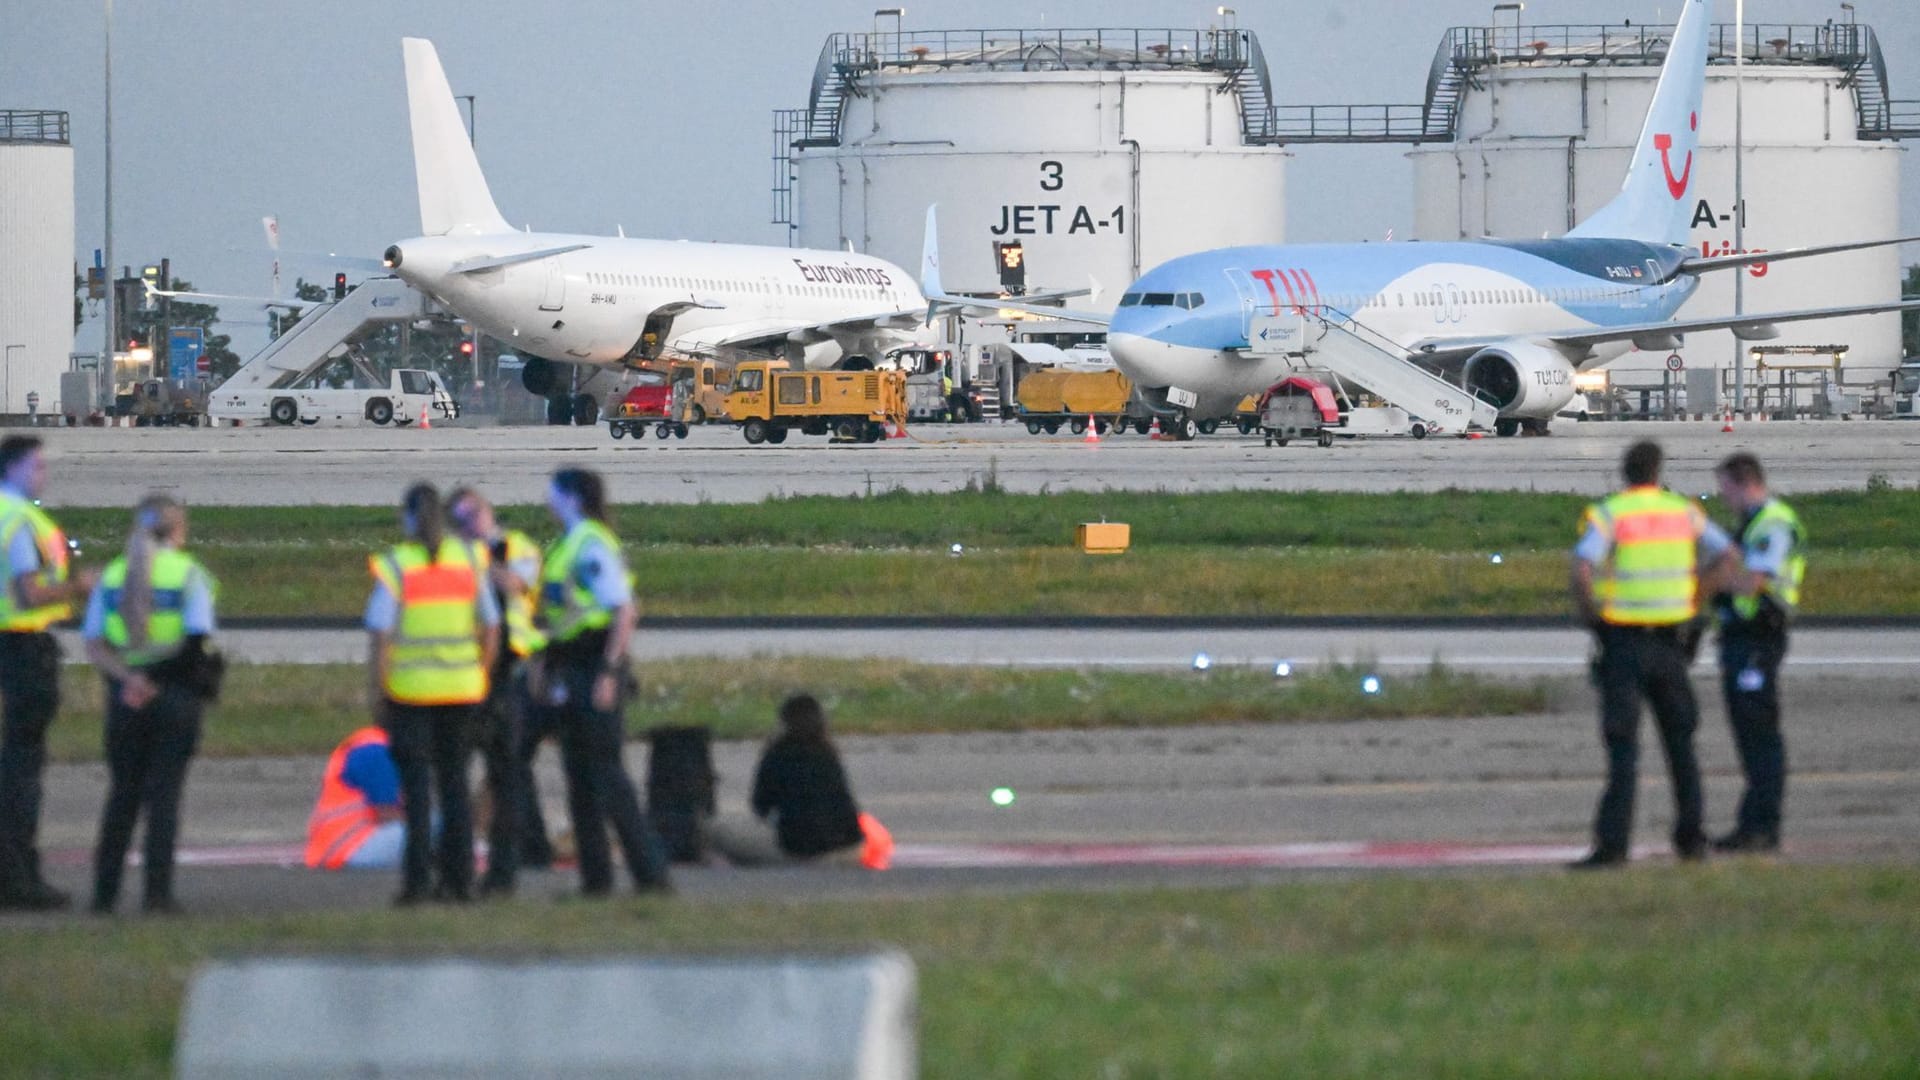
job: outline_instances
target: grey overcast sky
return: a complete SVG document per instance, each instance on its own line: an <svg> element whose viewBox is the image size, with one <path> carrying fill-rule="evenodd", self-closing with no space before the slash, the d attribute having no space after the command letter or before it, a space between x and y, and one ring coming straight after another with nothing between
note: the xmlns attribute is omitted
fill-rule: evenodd
<svg viewBox="0 0 1920 1080"><path fill-rule="evenodd" d="M418 232L399 39L410 34L435 40L456 94L476 94L479 155L504 216L538 229L752 242L784 244L784 230L771 224L770 110L803 105L814 63L828 33L870 28L874 2L527 0L116 0L114 64L117 262L134 265L169 255L178 274L211 291L261 293L270 265L259 218L278 215L285 247L376 256L389 242ZM1418 102L1435 48L1447 26L1489 23L1492 3L1478 0L1239 0L1239 25L1259 32L1281 103ZM10 0L0 39L0 108L52 108L71 112L76 176L76 258L87 264L102 235L104 4L99 0ZM1412 223L1411 171L1399 147L1301 147L1288 169L1289 241L1376 239L1390 226L1405 237ZM1214 2L908 0L907 30L998 27L1203 27L1216 20ZM1897 98L1920 99L1920 4L1913 0L1856 0L1857 18L1878 30ZM1671 22L1676 0L1528 0L1527 23ZM1749 23L1817 23L1841 16L1838 0L1746 0ZM1905 232L1920 232L1920 173L1910 158L1903 165ZM323 279L329 268L288 262L283 276ZM1731 23L1735 0L1715 0L1718 18ZM233 326L243 346L257 333ZM229 309L230 323L258 317Z"/></svg>

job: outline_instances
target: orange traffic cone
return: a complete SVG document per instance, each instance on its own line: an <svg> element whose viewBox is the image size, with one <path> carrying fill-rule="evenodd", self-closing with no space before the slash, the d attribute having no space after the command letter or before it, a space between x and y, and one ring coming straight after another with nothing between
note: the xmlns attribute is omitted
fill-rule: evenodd
<svg viewBox="0 0 1920 1080"><path fill-rule="evenodd" d="M422 430L431 430L431 424L428 407L423 404L419 418L419 428Z"/></svg>
<svg viewBox="0 0 1920 1080"><path fill-rule="evenodd" d="M890 432L888 436L889 439L901 439L906 437L906 431L904 423L896 417L890 421Z"/></svg>
<svg viewBox="0 0 1920 1080"><path fill-rule="evenodd" d="M1734 431L1733 422L1733 411L1730 407L1725 410L1723 424L1722 428L1720 429L1722 433L1731 433Z"/></svg>
<svg viewBox="0 0 1920 1080"><path fill-rule="evenodd" d="M1153 416L1148 431L1149 438L1156 441L1161 440L1163 437L1158 416Z"/></svg>
<svg viewBox="0 0 1920 1080"><path fill-rule="evenodd" d="M1087 444L1096 444L1101 441L1098 432L1097 421L1093 415L1089 414L1083 442Z"/></svg>

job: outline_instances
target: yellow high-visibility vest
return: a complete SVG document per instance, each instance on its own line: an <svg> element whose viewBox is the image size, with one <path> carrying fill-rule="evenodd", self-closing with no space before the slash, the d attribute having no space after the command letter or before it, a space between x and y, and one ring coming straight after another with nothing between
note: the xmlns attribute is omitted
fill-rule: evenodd
<svg viewBox="0 0 1920 1080"><path fill-rule="evenodd" d="M1599 528L1610 540L1609 551L1594 582L1594 597L1602 620L1608 624L1631 626L1667 626L1688 622L1698 611L1697 542L1706 526L1703 512L1685 497L1646 484L1619 492L1588 508L1587 525Z"/></svg>
<svg viewBox="0 0 1920 1080"><path fill-rule="evenodd" d="M69 551L67 538L50 517L30 501L12 493L0 493L0 552L9 551L19 529L30 529L42 564L39 577L52 585L65 583L69 576ZM13 581L0 582L0 632L40 632L71 617L72 605L66 601L34 608L18 608Z"/></svg>
<svg viewBox="0 0 1920 1080"><path fill-rule="evenodd" d="M503 597L502 612L508 647L515 656L528 657L545 646L546 638L534 623L534 608L541 575L537 573L523 588L506 593ZM530 558L539 563L542 554L538 545L523 533L516 530L506 530L503 535L505 564L510 566Z"/></svg>
<svg viewBox="0 0 1920 1080"><path fill-rule="evenodd" d="M543 569L540 612L546 622L548 637L554 642L568 642L588 631L604 629L611 625L613 612L600 605L590 587L580 581L577 572L579 557L589 538L597 540L611 552L620 552L620 542L605 525L593 519L583 519L558 541L548 555Z"/></svg>
<svg viewBox="0 0 1920 1080"><path fill-rule="evenodd" d="M398 612L389 648L385 688L390 699L398 703L424 705L471 704L485 699L489 680L483 665L476 605L488 562L484 550L450 538L442 540L436 560L430 560L423 544L407 542L369 560L373 576L398 602Z"/></svg>
<svg viewBox="0 0 1920 1080"><path fill-rule="evenodd" d="M151 567L152 606L147 621L146 641L139 649L129 649L130 633L121 608L128 565L125 555L116 559L105 569L98 585L104 592L103 602L105 614L102 637L131 665L137 667L153 664L177 655L185 644L185 601L191 585L199 577L210 590L214 586L206 571L189 555L176 549L162 548L155 551Z"/></svg>
<svg viewBox="0 0 1920 1080"><path fill-rule="evenodd" d="M1768 576L1759 593L1752 596L1736 596L1731 604L1739 619L1752 620L1758 615L1762 597L1771 598L1785 615L1791 616L1799 605L1806 564L1804 555L1805 531L1796 513L1778 498L1770 498L1747 524L1740 537L1743 547L1763 533L1779 527L1789 531L1793 550L1778 576Z"/></svg>

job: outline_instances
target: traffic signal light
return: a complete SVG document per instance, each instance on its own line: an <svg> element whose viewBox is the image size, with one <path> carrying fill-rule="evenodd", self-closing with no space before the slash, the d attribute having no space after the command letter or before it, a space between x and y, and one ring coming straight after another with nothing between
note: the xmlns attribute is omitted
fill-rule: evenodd
<svg viewBox="0 0 1920 1080"><path fill-rule="evenodd" d="M336 301L343 300L347 293L347 274L343 272L336 272L333 285L334 297Z"/></svg>
<svg viewBox="0 0 1920 1080"><path fill-rule="evenodd" d="M459 351L463 357L471 357L474 352L474 345L472 339L464 339L460 342Z"/></svg>
<svg viewBox="0 0 1920 1080"><path fill-rule="evenodd" d="M1020 241L995 242L995 253L1001 287L1007 294L1017 296L1025 293L1025 268L1023 247Z"/></svg>

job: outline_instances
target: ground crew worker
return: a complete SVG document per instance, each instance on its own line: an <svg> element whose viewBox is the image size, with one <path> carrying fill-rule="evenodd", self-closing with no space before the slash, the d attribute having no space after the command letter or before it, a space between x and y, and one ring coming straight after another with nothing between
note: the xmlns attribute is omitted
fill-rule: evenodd
<svg viewBox="0 0 1920 1080"><path fill-rule="evenodd" d="M640 807L635 788L621 758L624 739L622 707L628 648L636 617L635 599L618 540L607 526L604 482L596 472L568 467L552 475L547 505L566 533L549 551L543 565L540 610L549 639L534 676L536 696L561 740L570 811L584 895L608 895L613 883L606 828L610 818L638 891L664 890L669 886L665 847Z"/></svg>
<svg viewBox="0 0 1920 1080"><path fill-rule="evenodd" d="M46 732L58 709L59 647L48 629L70 617L73 603L86 597L97 579L93 572L71 572L67 538L37 504L46 483L46 469L41 440L30 435L0 438L0 909L43 910L67 906L69 895L45 882L36 845L41 804Z"/></svg>
<svg viewBox="0 0 1920 1080"><path fill-rule="evenodd" d="M388 736L401 784L406 830L403 860L403 887L394 902L405 907L431 898L459 902L471 899L474 861L472 815L466 779L473 711L487 697L487 682L498 642L499 610L484 580L489 558L479 546L445 535L443 509L437 489L423 482L408 489L401 508L407 541L369 559L374 585L364 621L370 633L371 698ZM437 838L432 831L434 794L437 790L441 821Z"/></svg>
<svg viewBox="0 0 1920 1080"><path fill-rule="evenodd" d="M1777 678L1788 644L1788 626L1799 602L1805 570L1805 531L1795 511L1768 491L1760 462L1753 454L1741 452L1729 456L1715 469L1723 502L1741 516L1739 564L1729 570L1717 606L1720 623L1720 662L1724 697L1746 784L1733 831L1713 842L1718 851L1773 851L1779 848L1786 765Z"/></svg>
<svg viewBox="0 0 1920 1080"><path fill-rule="evenodd" d="M333 750L323 774L321 791L309 819L304 864L313 869L389 869L400 865L405 836L399 777L391 756L388 733L376 725L353 731Z"/></svg>
<svg viewBox="0 0 1920 1080"><path fill-rule="evenodd" d="M185 509L171 497L153 494L139 503L126 552L108 565L92 595L81 629L90 660L106 679L105 746L110 782L95 852L93 913L108 914L115 908L136 819L144 808L146 818L143 911L170 914L179 911L173 892L174 857L183 782L198 743L206 690L195 674L214 628L214 583L207 571L182 549L188 532Z"/></svg>
<svg viewBox="0 0 1920 1080"><path fill-rule="evenodd" d="M540 579L541 551L524 532L499 527L491 504L473 488L461 487L450 494L447 507L456 532L464 540L485 547L489 556L489 584L502 615L505 641L490 672L488 697L479 710L476 742L481 751L493 808L488 830L488 868L480 883L480 895L508 895L513 892L522 846L544 866L552 860L530 764L542 734L528 731L524 663L545 645L545 637L534 624L534 604Z"/></svg>
<svg viewBox="0 0 1920 1080"><path fill-rule="evenodd" d="M1677 809L1672 835L1675 853L1687 860L1703 858L1708 847L1702 828L1701 778L1693 740L1699 714L1688 676L1691 648L1686 639L1698 611L1700 565L1716 565L1730 554L1730 541L1694 502L1658 486L1663 453L1657 443L1642 440L1627 451L1622 468L1628 487L1587 508L1572 565L1571 592L1582 619L1596 634L1598 653L1593 672L1601 703L1601 732L1608 759L1607 781L1596 813L1594 849L1575 868L1623 866L1628 859L1637 771L1639 707L1643 696L1651 706L1667 759Z"/></svg>

